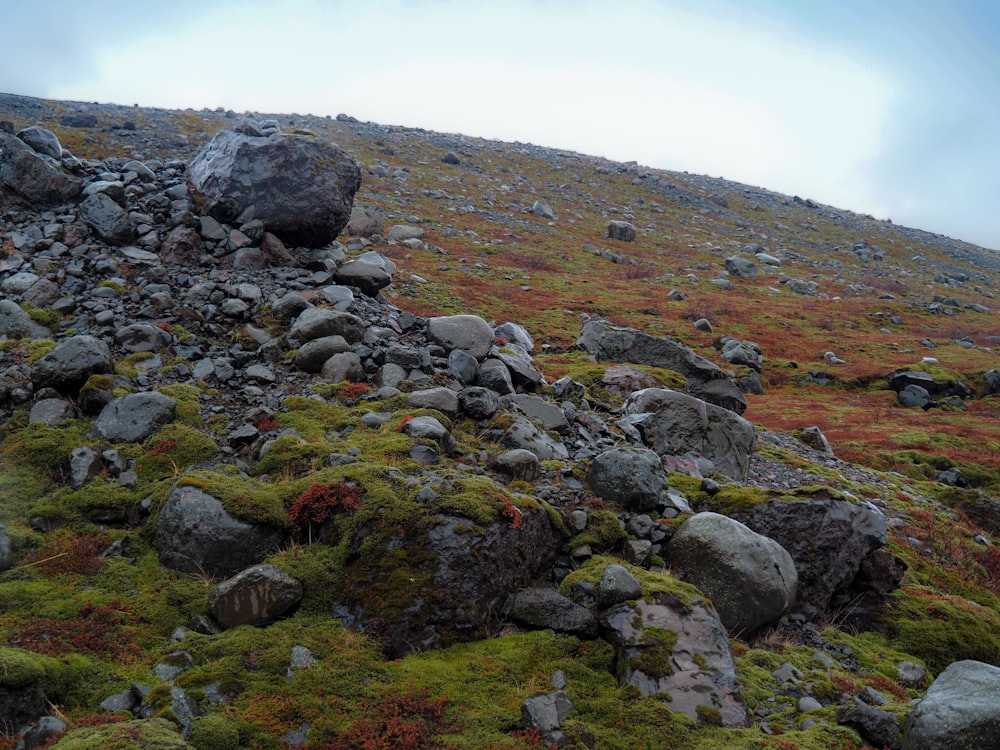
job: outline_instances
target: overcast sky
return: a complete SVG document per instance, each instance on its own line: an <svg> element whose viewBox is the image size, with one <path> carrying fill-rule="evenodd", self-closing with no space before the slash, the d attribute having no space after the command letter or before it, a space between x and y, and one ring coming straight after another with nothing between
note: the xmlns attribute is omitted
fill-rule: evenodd
<svg viewBox="0 0 1000 750"><path fill-rule="evenodd" d="M815 200L1000 249L1000 0L491 0L273 0L147 0L4 0L4 63L0 68L0 91L39 97L159 107L334 115L344 112L363 120L563 148L653 167L719 176Z"/></svg>

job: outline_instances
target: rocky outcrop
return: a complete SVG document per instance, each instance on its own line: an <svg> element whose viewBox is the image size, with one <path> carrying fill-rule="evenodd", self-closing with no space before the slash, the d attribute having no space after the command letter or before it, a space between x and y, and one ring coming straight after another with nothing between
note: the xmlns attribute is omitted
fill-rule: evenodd
<svg viewBox="0 0 1000 750"><path fill-rule="evenodd" d="M716 471L738 481L745 481L749 468L749 460L756 447L757 439L754 426L735 413L689 395L666 389L648 388L633 393L622 408L625 414L623 422L637 430L644 444L660 455L701 457L711 462L711 471Z"/></svg>
<svg viewBox="0 0 1000 750"><path fill-rule="evenodd" d="M593 318L584 324L576 344L601 360L607 360L656 366L675 371L688 379L688 388L694 395L710 401L716 405L741 414L746 408L746 401L739 389L718 366L696 354L687 346L672 339L658 338L634 329L614 326L603 320Z"/></svg>
<svg viewBox="0 0 1000 750"><path fill-rule="evenodd" d="M777 542L754 532L739 522L717 513L698 513L682 523L668 544L668 556L672 570L677 576L699 588L712 600L726 629L733 634L750 634L788 613L795 599L798 582L796 567L789 553Z"/></svg>
<svg viewBox="0 0 1000 750"><path fill-rule="evenodd" d="M43 155L19 138L0 132L0 186L7 188L38 207L53 206L70 202L78 197L82 189L82 181L63 168L51 155Z"/></svg>
<svg viewBox="0 0 1000 750"><path fill-rule="evenodd" d="M338 146L311 136L277 133L264 137L223 130L193 160L188 171L188 178L196 195L200 196L205 212L222 222L261 220L268 230L287 243L317 247L334 240L350 220L354 196L361 183L360 167Z"/></svg>
<svg viewBox="0 0 1000 750"><path fill-rule="evenodd" d="M966 660L953 663L938 676L908 717L903 735L902 750L951 750L955 748L990 748L1000 746L1000 668L979 662Z"/></svg>

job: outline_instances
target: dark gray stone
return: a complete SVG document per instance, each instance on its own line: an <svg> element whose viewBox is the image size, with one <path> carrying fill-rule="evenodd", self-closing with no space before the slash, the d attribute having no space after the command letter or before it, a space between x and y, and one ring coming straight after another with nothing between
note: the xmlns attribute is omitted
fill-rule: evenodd
<svg viewBox="0 0 1000 750"><path fill-rule="evenodd" d="M28 313L12 300L8 299L0 299L0 336L6 336L11 339L29 338L36 339L52 338L52 331L34 321Z"/></svg>
<svg viewBox="0 0 1000 750"><path fill-rule="evenodd" d="M115 334L115 342L130 352L139 352L160 351L170 346L174 342L171 334L159 327L150 324L136 323L119 329Z"/></svg>
<svg viewBox="0 0 1000 750"><path fill-rule="evenodd" d="M335 354L350 351L352 347L342 335L332 335L313 339L306 342L297 350L294 359L294 364L305 372L316 373L321 371L325 362Z"/></svg>
<svg viewBox="0 0 1000 750"><path fill-rule="evenodd" d="M965 660L952 663L933 682L923 698L910 713L903 733L902 750L952 750L956 748L1000 748L1000 668L977 661Z"/></svg>
<svg viewBox="0 0 1000 750"><path fill-rule="evenodd" d="M91 375L112 373L114 365L108 344L93 336L87 335L77 335L63 341L50 352L34 363L32 370L32 380L36 388L51 387L63 393L75 393L83 386Z"/></svg>
<svg viewBox="0 0 1000 750"><path fill-rule="evenodd" d="M66 400L58 398L48 398L37 401L32 407L29 413L29 422L43 422L50 427L56 427L75 417L76 413L72 403Z"/></svg>
<svg viewBox="0 0 1000 750"><path fill-rule="evenodd" d="M92 432L93 436L116 442L140 442L149 437L163 426L173 421L176 414L176 400L158 392L145 392L127 395L113 400L102 411L95 421Z"/></svg>
<svg viewBox="0 0 1000 750"><path fill-rule="evenodd" d="M595 494L603 500L620 504L627 510L639 512L657 509L660 494L666 483L666 478L659 455L648 449L624 445L607 450L595 457L588 472L586 481Z"/></svg>
<svg viewBox="0 0 1000 750"><path fill-rule="evenodd" d="M364 336L365 326L363 321L355 315L346 312L310 307L303 310L297 317L286 338L290 346L298 347L311 340L323 337L337 335L342 336L348 343L353 344L360 342Z"/></svg>
<svg viewBox="0 0 1000 750"><path fill-rule="evenodd" d="M635 226L629 222L620 220L613 220L608 223L607 234L608 238L626 242L634 242L637 236L637 231Z"/></svg>
<svg viewBox="0 0 1000 750"><path fill-rule="evenodd" d="M460 390L459 395L459 400L462 410L471 418L477 420L489 419L497 412L500 406L500 399L496 392L488 388L477 386L471 386Z"/></svg>
<svg viewBox="0 0 1000 750"><path fill-rule="evenodd" d="M299 604L303 594L302 584L277 566L264 564L248 568L213 588L209 596L209 607L212 615L223 628L227 629L243 625L265 625L277 619Z"/></svg>
<svg viewBox="0 0 1000 750"><path fill-rule="evenodd" d="M529 627L540 629L550 629L560 632L576 634L586 637L593 637L597 635L597 622L590 610L563 596L553 589L536 587L521 590L514 595L506 608L509 618Z"/></svg>
<svg viewBox="0 0 1000 750"><path fill-rule="evenodd" d="M610 564L604 571L595 591L596 604L600 608L605 609L620 603L640 598L642 592L642 588L640 583L625 566L618 564Z"/></svg>
<svg viewBox="0 0 1000 750"><path fill-rule="evenodd" d="M134 231L127 211L106 194L98 192L90 195L81 202L79 208L80 219L86 224L104 241L113 245L126 245L134 239Z"/></svg>
<svg viewBox="0 0 1000 750"><path fill-rule="evenodd" d="M63 168L41 156L19 138L0 132L0 186L5 186L38 207L60 205L74 200L81 194L82 182Z"/></svg>
<svg viewBox="0 0 1000 750"><path fill-rule="evenodd" d="M522 449L512 449L505 452L496 457L493 463L494 470L511 480L531 482L538 478L541 472L540 463L536 455L530 451Z"/></svg>
<svg viewBox="0 0 1000 750"><path fill-rule="evenodd" d="M435 317L428 320L428 335L431 340L441 346L448 352L458 348L481 361L489 354L493 346L495 337L493 330L482 318L474 315L455 315L453 316Z"/></svg>
<svg viewBox="0 0 1000 750"><path fill-rule="evenodd" d="M540 430L529 420L518 416L513 423L500 438L501 445L513 449L527 449L536 455L540 461L555 460L566 460L569 456L568 451L563 443L544 432Z"/></svg>

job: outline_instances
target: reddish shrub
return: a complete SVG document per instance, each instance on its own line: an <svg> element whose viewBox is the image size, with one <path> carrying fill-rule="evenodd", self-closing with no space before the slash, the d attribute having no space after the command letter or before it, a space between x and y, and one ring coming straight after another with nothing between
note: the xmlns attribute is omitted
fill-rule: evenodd
<svg viewBox="0 0 1000 750"><path fill-rule="evenodd" d="M407 415L401 419L396 428L398 432L402 432L406 424L414 418L412 415Z"/></svg>
<svg viewBox="0 0 1000 750"><path fill-rule="evenodd" d="M361 488L343 483L327 484L313 483L304 493L296 498L286 512L293 523L297 535L309 534L313 525L321 525L330 519L338 511L355 512L360 506L363 495Z"/></svg>
<svg viewBox="0 0 1000 750"><path fill-rule="evenodd" d="M11 640L11 645L53 656L59 656L71 653L85 653L126 661L140 654L140 648L129 635L127 626L132 623L133 617L125 608L126 604L116 599L105 605L97 605L90 601L82 601L73 619L35 618L23 627Z"/></svg>
<svg viewBox="0 0 1000 750"><path fill-rule="evenodd" d="M110 546L110 539L107 534L99 533L78 535L68 531L57 531L46 536L42 547L28 558L27 564L33 566L44 575L49 576L67 573L90 575L96 573L102 566L104 561L98 555Z"/></svg>
<svg viewBox="0 0 1000 750"><path fill-rule="evenodd" d="M338 392L339 397L343 400L348 401L353 401L368 393L370 390L369 384L358 382L350 382L343 385Z"/></svg>
<svg viewBox="0 0 1000 750"><path fill-rule="evenodd" d="M514 529L520 529L523 525L523 513L515 506L510 498L504 495L496 495L502 504L500 511L500 516L507 520L509 528Z"/></svg>
<svg viewBox="0 0 1000 750"><path fill-rule="evenodd" d="M433 699L424 690L404 695L387 695L373 705L367 703L363 708L366 714L353 722L350 727L332 743L319 746L313 750L448 750L451 746L433 741L436 735L453 731L455 727L445 722L444 716L447 698Z"/></svg>

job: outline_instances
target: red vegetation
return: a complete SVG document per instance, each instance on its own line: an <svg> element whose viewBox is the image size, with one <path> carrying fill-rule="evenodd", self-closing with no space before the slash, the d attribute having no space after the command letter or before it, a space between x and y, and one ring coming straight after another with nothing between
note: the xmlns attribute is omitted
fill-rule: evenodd
<svg viewBox="0 0 1000 750"><path fill-rule="evenodd" d="M171 439L161 438L157 439L152 448L147 452L147 456L152 457L160 455L169 455L176 449L179 439L175 438Z"/></svg>
<svg viewBox="0 0 1000 750"><path fill-rule="evenodd" d="M370 392L369 384L358 382L350 382L343 385L338 392L338 396L345 401L353 401Z"/></svg>
<svg viewBox="0 0 1000 750"><path fill-rule="evenodd" d="M402 432L406 424L414 418L412 415L408 415L403 417L398 424L396 429L398 432Z"/></svg>
<svg viewBox="0 0 1000 750"><path fill-rule="evenodd" d="M932 511L914 510L911 514L912 524L905 529L907 535L917 539L922 543L918 554L932 559L935 568L939 573L958 575L962 580L984 588L1000 596L1000 549L991 545L980 545L971 540L980 532L961 511L956 511L958 518L946 527Z"/></svg>
<svg viewBox="0 0 1000 750"><path fill-rule="evenodd" d="M321 525L330 519L338 511L353 513L360 507L363 495L361 488L343 483L328 484L312 483L305 492L296 498L286 512L295 526L296 534L300 536L314 525Z"/></svg>
<svg viewBox="0 0 1000 750"><path fill-rule="evenodd" d="M509 528L514 529L520 529L523 525L523 514L513 503L511 499L507 496L498 494L497 497L502 504L500 510L500 514L508 523Z"/></svg>
<svg viewBox="0 0 1000 750"><path fill-rule="evenodd" d="M357 719L335 741L310 747L310 750L446 750L451 747L433 740L436 735L454 731L454 727L445 721L445 710L447 698L433 699L424 690L404 695L387 695L376 703L363 705L365 715Z"/></svg>
<svg viewBox="0 0 1000 750"><path fill-rule="evenodd" d="M254 425L260 432L265 433L279 428L280 426L278 422L274 417L262 412L254 418Z"/></svg>
<svg viewBox="0 0 1000 750"><path fill-rule="evenodd" d="M82 602L74 616L69 619L35 618L23 626L18 633L11 638L11 645L52 656L60 656L72 653L87 653L124 662L139 656L142 652L139 646L129 636L127 627L133 620L133 615L124 609L126 605L116 598L106 605L99 605L89 601Z"/></svg>
<svg viewBox="0 0 1000 750"><path fill-rule="evenodd" d="M66 531L56 531L46 536L42 547L28 558L27 565L33 567L46 576L50 576L68 573L91 575L99 571L104 561L98 556L112 543L106 533L83 534L78 536Z"/></svg>

